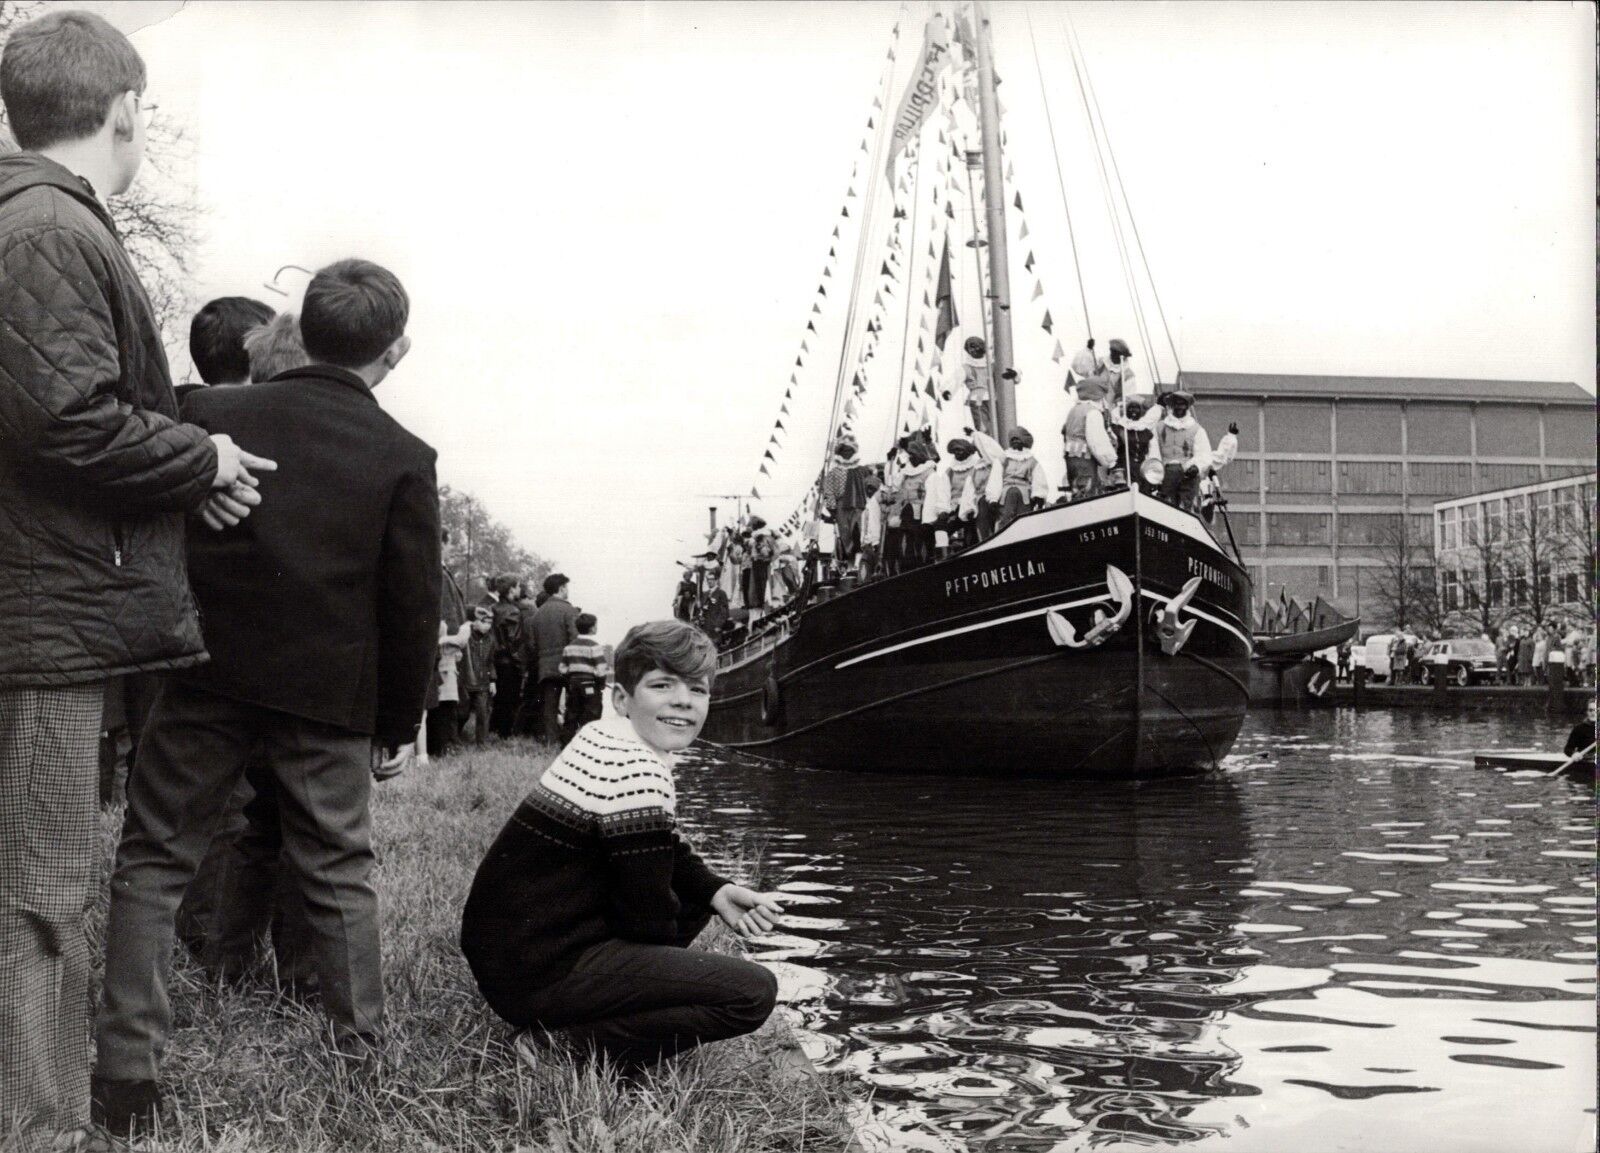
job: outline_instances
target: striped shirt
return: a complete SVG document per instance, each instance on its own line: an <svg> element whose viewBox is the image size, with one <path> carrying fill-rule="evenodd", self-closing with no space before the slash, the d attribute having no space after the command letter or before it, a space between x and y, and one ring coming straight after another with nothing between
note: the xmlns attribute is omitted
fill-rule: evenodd
<svg viewBox="0 0 1600 1153"><path fill-rule="evenodd" d="M606 645L602 645L592 636L584 635L566 646L562 652L559 670L560 676L588 676L600 681L608 680L611 672Z"/></svg>

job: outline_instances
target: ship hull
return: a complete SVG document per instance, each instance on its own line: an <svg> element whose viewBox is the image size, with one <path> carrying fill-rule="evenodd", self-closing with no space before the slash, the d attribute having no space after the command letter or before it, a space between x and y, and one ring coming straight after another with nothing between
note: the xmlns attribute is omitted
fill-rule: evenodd
<svg viewBox="0 0 1600 1153"><path fill-rule="evenodd" d="M704 739L755 754L818 767L929 773L1118 777L1147 777L1212 768L1228 753L1242 723L1248 696L1250 594L1248 577L1194 517L1146 497L1125 492L1024 516L988 542L940 563L862 586L806 608L789 634L769 648L728 653L717 681Z"/></svg>

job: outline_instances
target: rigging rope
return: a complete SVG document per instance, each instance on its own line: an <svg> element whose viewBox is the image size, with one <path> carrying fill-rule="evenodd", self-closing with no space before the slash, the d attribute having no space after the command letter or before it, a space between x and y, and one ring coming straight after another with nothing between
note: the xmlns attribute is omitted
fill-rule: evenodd
<svg viewBox="0 0 1600 1153"><path fill-rule="evenodd" d="M1094 102L1094 110L1101 123L1106 148L1134 237L1166 339L1173 356L1177 375L1182 376L1181 362L1176 344L1172 337L1147 256L1144 249L1130 201L1127 196L1108 131L1104 130L1104 118L1101 112L1085 59L1084 72L1090 96ZM1064 15L1067 27L1076 41L1076 34L1069 17Z"/></svg>
<svg viewBox="0 0 1600 1153"><path fill-rule="evenodd" d="M863 269L883 160L883 145L889 134L887 129L893 115L888 108L892 94L891 81L895 70L892 58L885 68L880 84L879 114L876 123L876 134L871 163L867 176L867 192L863 206L850 294L840 350L833 404L817 476L819 480L826 471L841 415L848 361L859 303ZM897 15L894 37L897 41L900 21Z"/></svg>
<svg viewBox="0 0 1600 1153"><path fill-rule="evenodd" d="M906 270L906 310L899 369L899 379L894 410L895 416L891 419L889 444L886 449L886 458L892 455L896 438L894 434L898 427L900 405L905 396L906 386L905 367L909 345L916 265L919 253L917 247L918 221L921 209L921 136L906 149L912 167L911 230L910 258Z"/></svg>
<svg viewBox="0 0 1600 1153"><path fill-rule="evenodd" d="M1038 47L1031 15L1031 7L1025 6L1029 33L1051 146L1057 174L1059 187L1069 235L1069 240L1085 323L1087 335L1092 340L1093 332L1072 220L1053 120L1040 62Z"/></svg>

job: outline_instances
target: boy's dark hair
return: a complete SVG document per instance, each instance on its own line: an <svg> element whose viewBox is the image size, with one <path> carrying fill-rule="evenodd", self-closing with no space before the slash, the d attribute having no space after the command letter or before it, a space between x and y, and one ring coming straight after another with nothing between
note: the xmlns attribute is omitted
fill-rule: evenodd
<svg viewBox="0 0 1600 1153"><path fill-rule="evenodd" d="M581 634L592 634L597 628L597 618L593 613L583 612L576 617L575 624L577 631Z"/></svg>
<svg viewBox="0 0 1600 1153"><path fill-rule="evenodd" d="M23 149L36 150L94 135L104 125L112 102L128 90L143 94L147 80L144 62L127 38L102 17L83 10L50 12L15 29L0 55L0 94L12 134Z"/></svg>
<svg viewBox="0 0 1600 1153"><path fill-rule="evenodd" d="M513 587L522 583L522 579L519 575L512 573L503 573L494 577L490 585L491 590L502 599L508 595Z"/></svg>
<svg viewBox="0 0 1600 1153"><path fill-rule="evenodd" d="M301 308L300 329L307 352L314 360L347 368L361 368L374 362L404 333L409 313L409 297L394 274L377 264L359 259L347 259L330 264L316 273L306 291Z"/></svg>
<svg viewBox="0 0 1600 1153"><path fill-rule="evenodd" d="M193 316L189 333L189 352L198 373L205 384L235 383L249 379L251 375L250 359L245 347L245 337L251 331L272 321L275 313L266 303L240 296L228 296L211 300Z"/></svg>
<svg viewBox="0 0 1600 1153"><path fill-rule="evenodd" d="M690 624L675 620L663 620L636 626L630 629L616 651L614 661L615 681L625 692L632 693L644 676L655 670L662 670L687 679L705 678L708 682L714 677L717 656L715 644L704 632Z"/></svg>
<svg viewBox="0 0 1600 1153"><path fill-rule="evenodd" d="M555 595L571 582L566 575L559 573L552 573L544 579L542 587L547 597Z"/></svg>

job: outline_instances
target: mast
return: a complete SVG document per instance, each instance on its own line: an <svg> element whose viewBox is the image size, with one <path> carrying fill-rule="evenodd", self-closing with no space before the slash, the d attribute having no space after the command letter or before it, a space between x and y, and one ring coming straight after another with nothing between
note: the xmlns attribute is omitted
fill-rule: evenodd
<svg viewBox="0 0 1600 1153"><path fill-rule="evenodd" d="M989 298L993 303L991 327L993 345L991 365L997 439L1004 443L1010 429L1016 424L1016 404L1013 383L1003 375L1013 367L1014 359L1010 318L1009 275L1003 175L998 106L987 3L974 0L974 15L980 112L980 134L984 171L984 191L989 259Z"/></svg>

